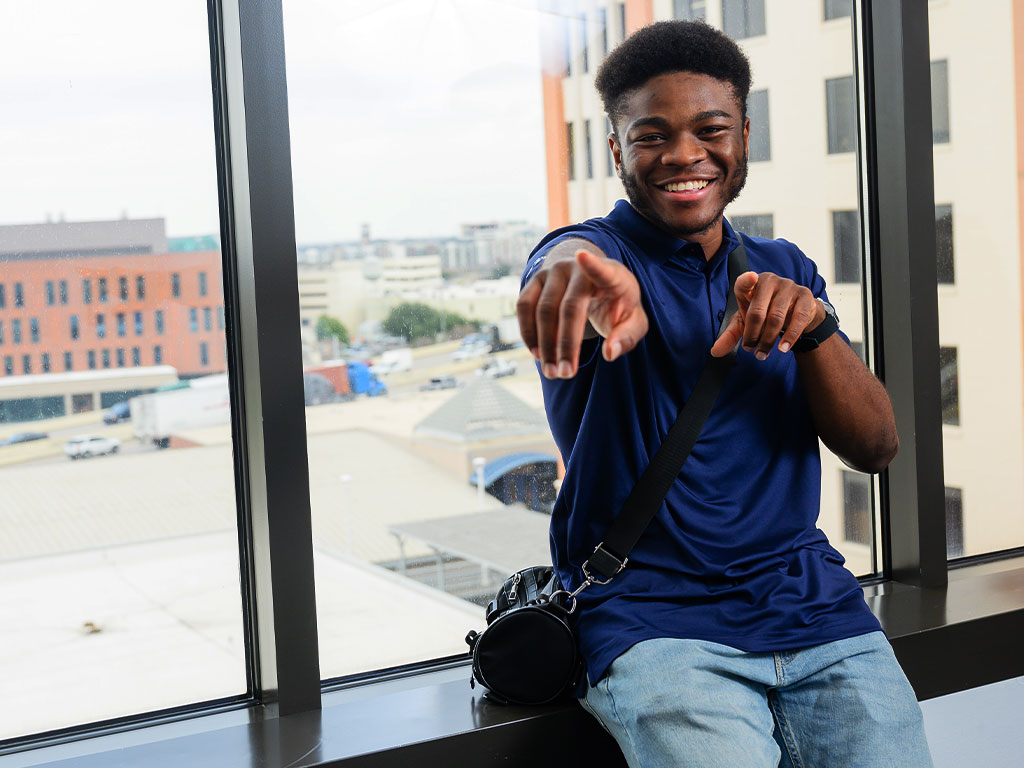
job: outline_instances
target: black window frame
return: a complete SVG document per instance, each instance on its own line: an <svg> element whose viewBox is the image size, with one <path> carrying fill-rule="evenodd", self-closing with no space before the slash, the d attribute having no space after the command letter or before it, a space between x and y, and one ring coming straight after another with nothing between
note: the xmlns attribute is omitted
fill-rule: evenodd
<svg viewBox="0 0 1024 768"><path fill-rule="evenodd" d="M305 427L302 390L294 222L290 170L281 0L211 0L214 98L229 363L238 495L240 553L249 686L246 695L1 743L0 750L52 745L103 733L98 750L157 749L143 739L120 739L120 732L193 717L197 727L169 738L169 753L190 745L205 756L220 742L208 724L239 710L252 710L223 731L226 749L279 759L282 734L315 754L306 764L333 764L348 756L361 763L341 732L322 733L364 713L377 713L388 733L371 742L381 765L423 761L464 763L467 749L540 760L565 743L563 764L588 753L598 765L610 749L599 728L577 707L546 707L534 711L477 709L463 658L426 662L387 672L321 682L318 661ZM857 69L864 193L868 276L886 289L873 293L871 363L889 388L901 437L901 452L879 479L883 574L863 587L921 699L1024 674L1024 662L1014 639L1024 630L1024 551L993 553L957 564L955 585L947 565L940 398L927 3L856 2L852 29L864 56ZM1004 557L998 579L987 578L986 566ZM590 738L559 738L577 726ZM322 699L342 702L320 714ZM956 653L958 665L942 663Z"/></svg>

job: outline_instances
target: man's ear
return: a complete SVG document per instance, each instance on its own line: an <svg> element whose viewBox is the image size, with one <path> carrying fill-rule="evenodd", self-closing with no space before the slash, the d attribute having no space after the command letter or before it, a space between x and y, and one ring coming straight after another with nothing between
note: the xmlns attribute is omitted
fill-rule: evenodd
<svg viewBox="0 0 1024 768"><path fill-rule="evenodd" d="M749 145L750 123L750 119L748 115L744 122L743 134L744 146L744 153L746 157L749 153Z"/></svg>
<svg viewBox="0 0 1024 768"><path fill-rule="evenodd" d="M613 132L607 136L610 150L613 158L616 174L620 179L622 176L622 166L621 149L616 134Z"/></svg>

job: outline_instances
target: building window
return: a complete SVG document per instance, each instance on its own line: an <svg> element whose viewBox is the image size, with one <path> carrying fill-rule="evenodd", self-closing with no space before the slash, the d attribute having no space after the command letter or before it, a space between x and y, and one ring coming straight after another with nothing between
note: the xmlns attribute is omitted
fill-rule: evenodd
<svg viewBox="0 0 1024 768"><path fill-rule="evenodd" d="M72 352L65 352L63 356L64 364L64 371L71 371L73 368L73 356Z"/></svg>
<svg viewBox="0 0 1024 768"><path fill-rule="evenodd" d="M756 214L752 215L740 215L728 218L735 230L742 232L752 237L759 237L773 240L774 236L773 214Z"/></svg>
<svg viewBox="0 0 1024 768"><path fill-rule="evenodd" d="M207 273L204 271L200 271L198 275L199 296L206 296L208 292L208 288Z"/></svg>
<svg viewBox="0 0 1024 768"><path fill-rule="evenodd" d="M14 374L14 365L12 356L6 355L4 358L5 375L10 376Z"/></svg>
<svg viewBox="0 0 1024 768"><path fill-rule="evenodd" d="M49 306L53 306L56 302L56 290L54 281L48 280L45 284L45 294L46 304Z"/></svg>
<svg viewBox="0 0 1024 768"><path fill-rule="evenodd" d="M100 303L106 303L108 300L108 295L107 278L98 278L98 299Z"/></svg>
<svg viewBox="0 0 1024 768"><path fill-rule="evenodd" d="M582 60L582 72L585 73L589 72L589 53L588 30L587 18L586 14L582 14L581 18L582 52L581 50Z"/></svg>
<svg viewBox="0 0 1024 768"><path fill-rule="evenodd" d="M565 61L564 76L569 78L572 74L572 49L571 42L572 32L571 21L567 18L564 23L563 32Z"/></svg>
<svg viewBox="0 0 1024 768"><path fill-rule="evenodd" d="M933 143L948 143L950 139L950 117L948 83L948 62L944 60L931 62L931 91Z"/></svg>
<svg viewBox="0 0 1024 768"><path fill-rule="evenodd" d="M771 159L768 90L760 90L749 93L747 109L751 124L749 143L749 162L767 161Z"/></svg>
<svg viewBox="0 0 1024 768"><path fill-rule="evenodd" d="M87 365L90 370L96 369L96 355L94 350L87 350Z"/></svg>
<svg viewBox="0 0 1024 768"><path fill-rule="evenodd" d="M23 374L32 374L31 361L31 356L25 353L22 357Z"/></svg>
<svg viewBox="0 0 1024 768"><path fill-rule="evenodd" d="M123 348L118 348L116 351L116 363L118 368L122 368L125 367L125 352Z"/></svg>
<svg viewBox="0 0 1024 768"><path fill-rule="evenodd" d="M181 293L181 282L179 273L174 273L171 275L172 291L172 297L180 297Z"/></svg>
<svg viewBox="0 0 1024 768"><path fill-rule="evenodd" d="M852 16L852 0L824 0L824 16L825 20L831 20Z"/></svg>
<svg viewBox="0 0 1024 768"><path fill-rule="evenodd" d="M14 307L23 307L24 303L23 284L17 281L14 285Z"/></svg>
<svg viewBox="0 0 1024 768"><path fill-rule="evenodd" d="M871 480L869 476L864 474L845 470L841 470L842 479L844 540L869 546L872 544Z"/></svg>
<svg viewBox="0 0 1024 768"><path fill-rule="evenodd" d="M3 322L4 321L0 320L0 344L1 346L4 342L4 329Z"/></svg>
<svg viewBox="0 0 1024 768"><path fill-rule="evenodd" d="M38 343L40 334L39 329L39 323L38 318L30 318L29 322L30 334L30 339L32 343Z"/></svg>
<svg viewBox="0 0 1024 768"><path fill-rule="evenodd" d="M953 228L952 205L936 205L935 210L937 274L937 283L942 284L953 284L955 279L953 248Z"/></svg>
<svg viewBox="0 0 1024 768"><path fill-rule="evenodd" d="M617 5L618 17L619 21L620 41L626 40L627 32L626 11L625 2L619 2Z"/></svg>
<svg viewBox="0 0 1024 768"><path fill-rule="evenodd" d="M137 275L136 278L136 294L138 300L143 300L145 297L145 275Z"/></svg>
<svg viewBox="0 0 1024 768"><path fill-rule="evenodd" d="M157 335L162 335L164 332L164 314L163 310L155 310L155 327Z"/></svg>
<svg viewBox="0 0 1024 768"><path fill-rule="evenodd" d="M92 286L91 279L85 278L82 282L82 296L84 304L90 304L92 301Z"/></svg>
<svg viewBox="0 0 1024 768"><path fill-rule="evenodd" d="M189 321L190 331L194 333L199 331L198 322L198 310L195 308L190 308L189 313Z"/></svg>
<svg viewBox="0 0 1024 768"><path fill-rule="evenodd" d="M591 130L591 121L588 119L584 121L585 146L586 179L593 179L593 152Z"/></svg>
<svg viewBox="0 0 1024 768"><path fill-rule="evenodd" d="M141 364L141 352L139 347L132 347L131 353L132 355L132 367L139 367Z"/></svg>
<svg viewBox="0 0 1024 768"><path fill-rule="evenodd" d="M212 330L212 309L208 307L203 308L204 326L204 330L208 331Z"/></svg>
<svg viewBox="0 0 1024 768"><path fill-rule="evenodd" d="M723 0L722 4L723 32L734 39L741 39L766 34L764 0Z"/></svg>
<svg viewBox="0 0 1024 768"><path fill-rule="evenodd" d="M572 181L576 179L575 170L575 155L573 122L566 122L567 133L568 173L569 180Z"/></svg>
<svg viewBox="0 0 1024 768"><path fill-rule="evenodd" d="M940 370L942 423L948 425L959 425L958 366L958 352L956 347L940 347L939 354Z"/></svg>
<svg viewBox="0 0 1024 768"><path fill-rule="evenodd" d="M835 283L845 283L860 284L861 278L860 218L857 210L832 211L833 245L834 251Z"/></svg>
<svg viewBox="0 0 1024 768"><path fill-rule="evenodd" d="M962 489L957 488L945 487L945 511L947 554L947 558L954 558L961 557L965 555L963 516Z"/></svg>
<svg viewBox="0 0 1024 768"><path fill-rule="evenodd" d="M12 339L14 344L22 344L22 336L21 319L14 319L11 321L12 331Z"/></svg>
<svg viewBox="0 0 1024 768"><path fill-rule="evenodd" d="M225 330L225 320L224 309L223 305L217 306L217 322L219 330Z"/></svg>
<svg viewBox="0 0 1024 768"><path fill-rule="evenodd" d="M41 371L44 373L50 373L50 357L48 353L41 353Z"/></svg>
<svg viewBox="0 0 1024 768"><path fill-rule="evenodd" d="M609 39L607 15L607 9L603 8L598 9L601 32L601 53L602 59L608 55L609 49Z"/></svg>
<svg viewBox="0 0 1024 768"><path fill-rule="evenodd" d="M209 365L208 348L208 344L205 342L201 342L199 346L200 352L200 362L201 366L205 367Z"/></svg>
<svg viewBox="0 0 1024 768"><path fill-rule="evenodd" d="M2 283L0 283L0 308L5 308L6 304L6 296L5 285Z"/></svg>
<svg viewBox="0 0 1024 768"><path fill-rule="evenodd" d="M68 293L68 285L67 280L59 280L59 300L61 305L67 305L69 300Z"/></svg>
<svg viewBox="0 0 1024 768"><path fill-rule="evenodd" d="M119 297L122 302L128 300L129 294L128 277L122 276L118 278L119 288Z"/></svg>
<svg viewBox="0 0 1024 768"><path fill-rule="evenodd" d="M97 314L96 319L96 332L98 338L105 338L106 332L105 322L105 318L103 314Z"/></svg>
<svg viewBox="0 0 1024 768"><path fill-rule="evenodd" d="M133 316L134 322L134 329L135 335L143 335L143 316L141 311L136 311Z"/></svg>
<svg viewBox="0 0 1024 768"><path fill-rule="evenodd" d="M80 331L79 326L79 319L78 315L70 315L70 336L72 340L78 340Z"/></svg>
<svg viewBox="0 0 1024 768"><path fill-rule="evenodd" d="M104 348L101 353L102 368L106 369L110 368L110 351Z"/></svg>
<svg viewBox="0 0 1024 768"><path fill-rule="evenodd" d="M157 345L153 347L154 365L158 365L162 364L162 349L160 345Z"/></svg>
<svg viewBox="0 0 1024 768"><path fill-rule="evenodd" d="M706 0L673 0L673 14L675 19L682 20L703 20L705 17L705 12Z"/></svg>
<svg viewBox="0 0 1024 768"><path fill-rule="evenodd" d="M116 316L117 335L120 337L124 337L126 334L126 316L124 312L119 312Z"/></svg>
<svg viewBox="0 0 1024 768"><path fill-rule="evenodd" d="M856 149L856 106L853 76L826 80L826 97L828 148L828 154L851 152Z"/></svg>

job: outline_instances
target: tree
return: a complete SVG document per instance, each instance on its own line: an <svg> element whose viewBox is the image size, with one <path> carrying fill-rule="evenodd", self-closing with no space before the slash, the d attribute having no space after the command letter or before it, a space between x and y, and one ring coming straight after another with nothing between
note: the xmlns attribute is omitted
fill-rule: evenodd
<svg viewBox="0 0 1024 768"><path fill-rule="evenodd" d="M348 345L350 339L349 334L346 328L341 321L336 318L322 314L317 320L316 325L316 335L318 340L324 341L333 338L337 338L340 343Z"/></svg>
<svg viewBox="0 0 1024 768"><path fill-rule="evenodd" d="M447 332L473 324L465 318L455 313L442 313L426 304L417 302L405 302L394 307L382 324L382 330L389 335L402 337L407 341L426 339L433 341L440 332Z"/></svg>

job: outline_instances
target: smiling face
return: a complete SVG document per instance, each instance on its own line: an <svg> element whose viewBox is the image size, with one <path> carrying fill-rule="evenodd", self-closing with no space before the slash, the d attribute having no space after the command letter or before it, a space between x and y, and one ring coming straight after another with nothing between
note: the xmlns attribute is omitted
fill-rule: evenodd
<svg viewBox="0 0 1024 768"><path fill-rule="evenodd" d="M633 207L656 227L678 238L700 242L708 259L715 254L722 240L722 214L727 204L737 197L746 180L749 121L743 118L741 106L729 83L709 76L684 71L654 77L628 95L617 119L617 134L610 139L617 170Z"/></svg>

